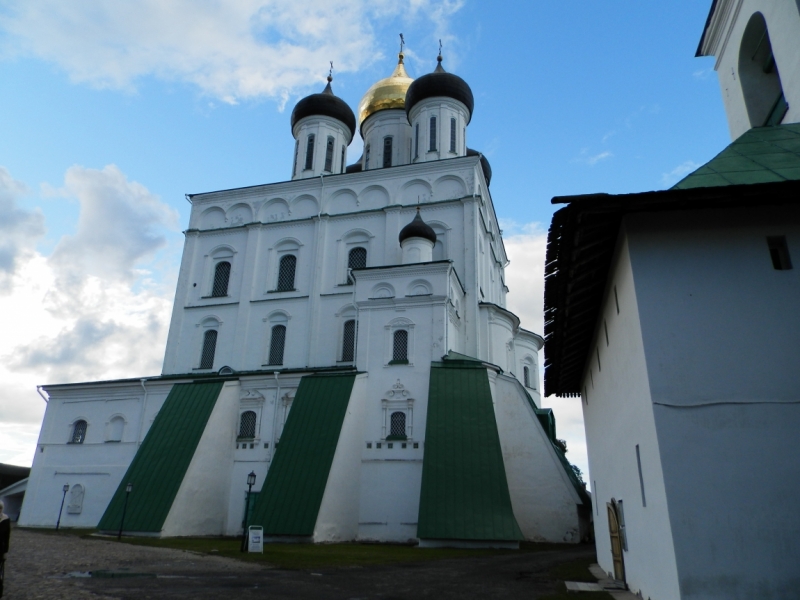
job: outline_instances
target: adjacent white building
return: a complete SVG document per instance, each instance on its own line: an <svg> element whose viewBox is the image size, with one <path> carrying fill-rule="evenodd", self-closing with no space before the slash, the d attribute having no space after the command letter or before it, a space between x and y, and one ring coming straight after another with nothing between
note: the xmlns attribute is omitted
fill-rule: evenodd
<svg viewBox="0 0 800 600"><path fill-rule="evenodd" d="M406 74L402 53L393 73L367 90L357 115L327 87L297 103L290 122L296 142L290 181L189 196L192 205L162 374L139 379L43 386L49 398L20 524L47 527L55 524L63 486L68 486L61 526L118 529L125 511L125 531L150 535L230 535L242 532L249 473L255 474L247 523L263 525L267 535L301 540L421 540L424 544L515 544L522 539L576 543L586 536L590 501L556 444L553 413L540 407L538 352L543 342L505 308L507 259L489 188L491 173L486 158L467 148L467 131L474 107L469 85L440 67L415 81ZM347 149L358 127L364 140L364 156L348 167Z"/></svg>
<svg viewBox="0 0 800 600"><path fill-rule="evenodd" d="M800 317L796 309L800 291L800 165L800 53L800 10L795 0L718 0L713 4L699 52L715 54L734 143L670 190L622 195L601 194L553 199L554 203L568 205L554 214L548 245L545 298L545 393L581 399L586 429L598 561L604 570L627 582L631 589L652 600L797 598L800 519L794 503L800 489L800 459L794 449L800 424Z"/></svg>

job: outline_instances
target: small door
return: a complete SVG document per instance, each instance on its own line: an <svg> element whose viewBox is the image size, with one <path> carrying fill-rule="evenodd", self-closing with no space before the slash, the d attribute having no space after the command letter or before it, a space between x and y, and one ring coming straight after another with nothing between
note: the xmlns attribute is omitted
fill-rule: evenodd
<svg viewBox="0 0 800 600"><path fill-rule="evenodd" d="M614 568L614 576L616 580L625 581L625 577L624 562L622 550L622 543L618 518L615 505L611 503L607 503L607 508L609 529L611 544L611 549Z"/></svg>

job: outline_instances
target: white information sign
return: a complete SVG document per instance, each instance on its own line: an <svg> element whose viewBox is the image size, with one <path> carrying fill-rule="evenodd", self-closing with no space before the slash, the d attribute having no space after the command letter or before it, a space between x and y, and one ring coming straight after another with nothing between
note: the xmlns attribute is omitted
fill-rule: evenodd
<svg viewBox="0 0 800 600"><path fill-rule="evenodd" d="M263 553L263 527L259 526L250 526L248 529L248 552L252 553L256 552Z"/></svg>

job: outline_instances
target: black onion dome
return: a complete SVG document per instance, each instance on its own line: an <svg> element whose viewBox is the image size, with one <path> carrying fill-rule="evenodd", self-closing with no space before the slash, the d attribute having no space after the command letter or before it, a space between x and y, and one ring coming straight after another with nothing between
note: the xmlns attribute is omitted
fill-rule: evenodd
<svg viewBox="0 0 800 600"><path fill-rule="evenodd" d="M436 234L432 227L431 227L422 220L418 207L415 218L401 230L399 236L399 241L401 245L407 239L415 237L427 239L435 244L436 240Z"/></svg>
<svg viewBox="0 0 800 600"><path fill-rule="evenodd" d="M291 124L292 130L298 121L306 117L319 115L326 116L336 119L345 124L349 129L351 133L351 138L354 136L356 128L355 116L351 108L340 98L333 94L329 80L325 90L321 93L310 95L302 99L295 105L291 117Z"/></svg>
<svg viewBox="0 0 800 600"><path fill-rule="evenodd" d="M474 107L474 98L470 87L463 79L456 75L447 72L441 67L441 56L437 58L439 62L434 72L425 75L415 80L410 86L407 92L405 102L405 108L408 116L416 104L428 98L437 97L448 97L459 101L467 107L468 113L467 124L471 119Z"/></svg>
<svg viewBox="0 0 800 600"><path fill-rule="evenodd" d="M483 173L489 187L492 175L492 170L488 160L484 155L473 149L467 148L466 156L480 156L480 161Z"/></svg>

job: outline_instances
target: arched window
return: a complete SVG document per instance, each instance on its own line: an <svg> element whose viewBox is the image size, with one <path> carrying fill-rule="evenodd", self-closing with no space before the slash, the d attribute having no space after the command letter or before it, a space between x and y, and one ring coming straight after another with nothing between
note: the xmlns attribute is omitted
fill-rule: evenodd
<svg viewBox="0 0 800 600"><path fill-rule="evenodd" d="M304 170L313 170L314 147L315 139L315 134L309 134L307 139L307 143L305 159L305 163Z"/></svg>
<svg viewBox="0 0 800 600"><path fill-rule="evenodd" d="M431 116L430 119L429 147L429 151L436 151L437 147L437 120L435 116Z"/></svg>
<svg viewBox="0 0 800 600"><path fill-rule="evenodd" d="M745 29L740 47L739 62L739 77L751 127L780 124L788 109L788 105L784 96L777 64L773 53L766 21L760 12L756 12L750 19Z"/></svg>
<svg viewBox="0 0 800 600"><path fill-rule="evenodd" d="M393 140L392 136L387 136L384 138L383 151L383 168L392 167L392 154Z"/></svg>
<svg viewBox="0 0 800 600"><path fill-rule="evenodd" d="M334 136L328 136L327 139L326 148L325 163L324 170L328 172L332 172L333 168Z"/></svg>
<svg viewBox="0 0 800 600"><path fill-rule="evenodd" d="M349 273L350 271L356 269L362 269L367 267L367 250L362 247L357 247L352 249L351 249L348 255L348 283L353 285L354 281Z"/></svg>
<svg viewBox="0 0 800 600"><path fill-rule="evenodd" d="M341 162L340 173L345 173L346 167L345 163L346 159L346 146L342 144L341 155Z"/></svg>
<svg viewBox="0 0 800 600"><path fill-rule="evenodd" d="M81 419L75 422L73 426L72 435L69 443L76 444L82 444L85 440L88 425L86 421Z"/></svg>
<svg viewBox="0 0 800 600"><path fill-rule="evenodd" d="M211 296L214 297L223 297L228 295L228 290L231 268L231 263L227 261L222 261L216 264Z"/></svg>
<svg viewBox="0 0 800 600"><path fill-rule="evenodd" d="M241 414L238 438L246 438L250 439L255 438L256 432L256 413L253 411L246 411Z"/></svg>
<svg viewBox="0 0 800 600"><path fill-rule="evenodd" d="M398 411L392 413L390 416L390 436L386 439L406 439L406 413Z"/></svg>
<svg viewBox="0 0 800 600"><path fill-rule="evenodd" d="M451 117L450 122L450 152L456 153L456 119Z"/></svg>
<svg viewBox="0 0 800 600"><path fill-rule="evenodd" d="M202 350L199 368L202 369L209 369L213 368L218 331L214 329L209 329L204 333Z"/></svg>
<svg viewBox="0 0 800 600"><path fill-rule="evenodd" d="M530 382L530 370L528 366L524 366L523 369L523 376L524 386L528 388L530 388L531 387Z"/></svg>
<svg viewBox="0 0 800 600"><path fill-rule="evenodd" d="M371 145L367 144L365 149L364 170L365 170L369 169L370 163L370 155Z"/></svg>
<svg viewBox="0 0 800 600"><path fill-rule="evenodd" d="M414 158L417 159L419 156L419 124L418 122L415 126L415 140L414 144L415 150Z"/></svg>
<svg viewBox="0 0 800 600"><path fill-rule="evenodd" d="M278 277L276 291L290 291L294 290L296 265L296 256L288 254L280 258Z"/></svg>
<svg viewBox="0 0 800 600"><path fill-rule="evenodd" d="M111 419L108 425L107 442L121 442L125 425L125 421L123 417L118 414Z"/></svg>
<svg viewBox="0 0 800 600"><path fill-rule="evenodd" d="M283 363L285 339L286 335L286 326L282 325L276 325L272 327L271 332L269 358L268 365L282 365Z"/></svg>
<svg viewBox="0 0 800 600"><path fill-rule="evenodd" d="M345 321L343 329L343 334L341 360L345 362L354 362L357 327L356 321L352 319Z"/></svg>
<svg viewBox="0 0 800 600"><path fill-rule="evenodd" d="M392 362L408 362L408 331L403 329L399 330L396 330L393 335L393 355Z"/></svg>
<svg viewBox="0 0 800 600"><path fill-rule="evenodd" d="M292 175L296 175L297 171L297 165L299 150L299 140L296 140L296 144L295 147L293 164Z"/></svg>

